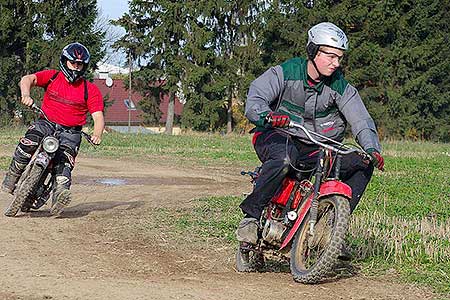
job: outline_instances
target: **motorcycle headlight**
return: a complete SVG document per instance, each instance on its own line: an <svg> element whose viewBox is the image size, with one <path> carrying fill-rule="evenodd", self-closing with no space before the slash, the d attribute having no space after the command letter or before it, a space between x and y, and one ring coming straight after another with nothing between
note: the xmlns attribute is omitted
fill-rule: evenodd
<svg viewBox="0 0 450 300"><path fill-rule="evenodd" d="M52 136L47 136L43 141L43 148L46 152L51 153L55 152L58 148L59 147L59 143L58 139Z"/></svg>

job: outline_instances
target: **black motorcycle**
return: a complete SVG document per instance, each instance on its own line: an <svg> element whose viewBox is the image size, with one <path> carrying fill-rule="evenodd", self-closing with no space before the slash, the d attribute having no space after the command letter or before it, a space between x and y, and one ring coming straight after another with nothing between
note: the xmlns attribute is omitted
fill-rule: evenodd
<svg viewBox="0 0 450 300"><path fill-rule="evenodd" d="M60 130L55 130L53 134L45 137L40 143L21 176L16 186L12 201L6 209L4 214L9 217L15 216L19 211L28 212L32 209L36 210L43 206L48 200L52 194L55 185L56 177L53 168L53 160L59 147L59 136L62 129L62 126ZM50 122L45 114L37 105L33 104L32 109ZM90 144L94 145L89 135L81 131L81 133ZM54 126L60 126L56 124Z"/></svg>

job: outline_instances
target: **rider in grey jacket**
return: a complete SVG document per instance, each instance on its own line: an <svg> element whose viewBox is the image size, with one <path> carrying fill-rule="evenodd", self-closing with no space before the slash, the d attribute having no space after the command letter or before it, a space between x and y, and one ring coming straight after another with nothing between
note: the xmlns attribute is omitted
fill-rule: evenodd
<svg viewBox="0 0 450 300"><path fill-rule="evenodd" d="M291 171L293 166L309 169L314 168L317 146L309 143L300 129L286 127L291 120L304 125L307 129L338 141L343 141L347 123L351 126L352 133L357 141L373 158L373 165L381 170L384 166L384 160L380 153L381 148L374 122L364 105L356 89L345 80L339 68L341 58L348 47L348 41L344 32L333 23L321 23L312 27L308 32L308 42L307 46L308 60L301 58L294 58L268 70L252 82L248 93L245 112L248 119L256 126L253 141L256 152L263 164L253 192L239 205L245 215L237 230L237 237L240 242L255 244L257 240L257 224L263 209L274 195L286 175ZM356 154L342 159L343 180L352 188L353 196L350 202L351 210L355 209L372 175L373 167Z"/></svg>
<svg viewBox="0 0 450 300"><path fill-rule="evenodd" d="M280 65L271 68L251 83L246 104L246 116L250 121L258 126L258 131L263 130L265 117L273 110L288 115L290 119L305 126L309 130L339 141L343 140L347 121L350 125L353 134L361 146L366 150L372 148L380 152L381 149L375 125L364 105L356 89L345 80L340 70L336 70L332 76L326 78L313 86L308 85L307 60L300 58L293 58ZM281 129L294 136L304 137L304 132L298 128Z"/></svg>

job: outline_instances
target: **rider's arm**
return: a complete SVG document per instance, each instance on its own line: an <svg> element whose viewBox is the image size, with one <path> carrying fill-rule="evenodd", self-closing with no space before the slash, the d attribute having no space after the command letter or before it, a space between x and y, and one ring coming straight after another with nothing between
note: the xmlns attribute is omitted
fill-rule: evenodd
<svg viewBox="0 0 450 300"><path fill-rule="evenodd" d="M348 83L343 93L336 102L337 102L338 107L351 127L353 135L358 142L365 150L374 149L378 152L381 152L381 148L375 124L372 118L366 108L357 90Z"/></svg>
<svg viewBox="0 0 450 300"><path fill-rule="evenodd" d="M21 101L24 105L29 106L31 106L34 102L30 95L31 88L37 85L37 78L35 74L30 74L22 77L20 82L19 84L21 92Z"/></svg>
<svg viewBox="0 0 450 300"><path fill-rule="evenodd" d="M91 137L91 141L95 144L99 144L101 143L101 139L105 124L104 121L104 116L102 111L98 111L91 114L94 122L94 128L93 133Z"/></svg>
<svg viewBox="0 0 450 300"><path fill-rule="evenodd" d="M271 68L254 80L251 84L248 92L245 110L245 114L249 121L258 126L263 126L264 118L271 110L269 105L277 100L283 88L284 84L283 69L279 66L271 67Z"/></svg>
<svg viewBox="0 0 450 300"><path fill-rule="evenodd" d="M89 98L87 102L88 108L94 122L94 128L93 133L91 137L91 141L95 144L100 144L102 135L105 125L104 116L103 112L104 108L103 98L100 91L97 86L93 84L88 82L88 90Z"/></svg>

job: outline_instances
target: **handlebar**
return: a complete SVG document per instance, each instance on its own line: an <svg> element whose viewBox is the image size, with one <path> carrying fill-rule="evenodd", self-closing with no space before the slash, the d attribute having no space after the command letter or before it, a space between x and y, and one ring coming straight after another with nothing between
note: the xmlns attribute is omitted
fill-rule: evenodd
<svg viewBox="0 0 450 300"><path fill-rule="evenodd" d="M289 127L292 128L299 128L305 133L309 140L318 145L322 147L330 150L342 155L346 155L354 152L358 153L362 155L367 159L371 159L370 155L367 152L360 148L353 147L349 147L349 146L336 141L332 139L315 132L307 130L304 126L294 122L290 120ZM334 144L340 146L338 147L323 143L315 139L313 135L322 139L329 141Z"/></svg>
<svg viewBox="0 0 450 300"><path fill-rule="evenodd" d="M51 121L50 121L47 116L44 112L39 106L34 103L31 105L31 109L32 109L36 112L40 114L49 122L53 124L55 123ZM91 135L83 131L80 131L81 135L92 145L95 146L99 146L93 142L92 143Z"/></svg>
<svg viewBox="0 0 450 300"><path fill-rule="evenodd" d="M31 109L35 111L37 113L41 114L47 121L51 122L48 118L44 112L39 106L34 103L31 105Z"/></svg>

